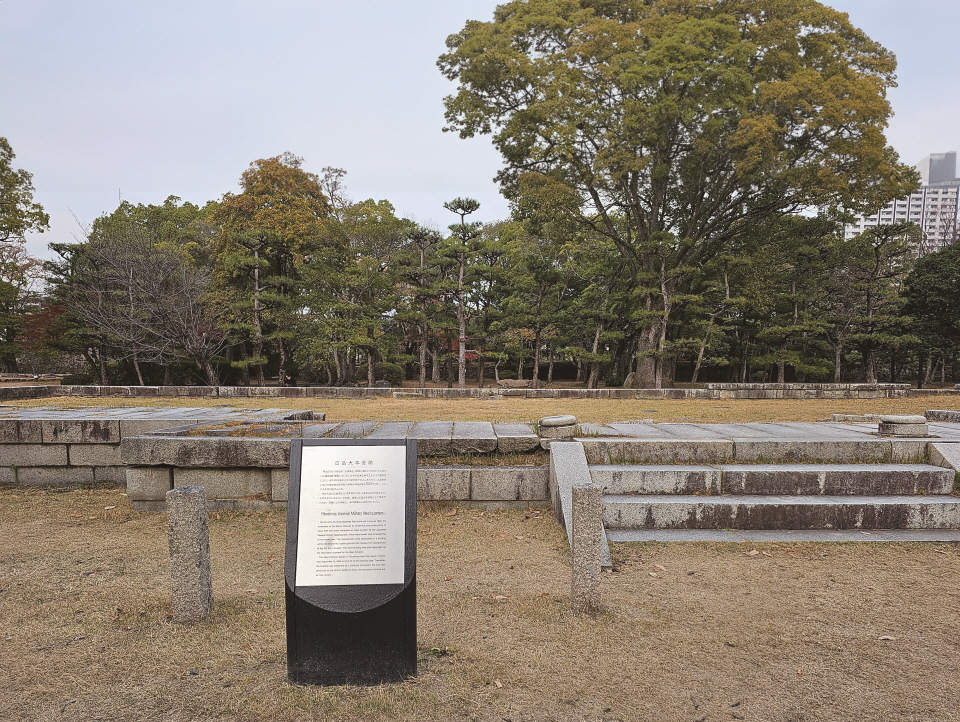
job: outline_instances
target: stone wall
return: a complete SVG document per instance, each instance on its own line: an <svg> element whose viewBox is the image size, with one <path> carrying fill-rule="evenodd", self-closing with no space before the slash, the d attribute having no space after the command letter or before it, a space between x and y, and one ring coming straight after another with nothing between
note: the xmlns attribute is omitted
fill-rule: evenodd
<svg viewBox="0 0 960 722"><path fill-rule="evenodd" d="M909 384L779 384L775 383L757 384L708 383L702 388L639 389L625 388L584 389L552 388L531 389L519 388L449 389L445 388L405 389L355 387L276 387L138 386L44 386L0 387L0 400L68 396L146 398L216 398L223 399L264 398L358 399L383 397L412 398L497 398L508 397L558 399L706 399L710 400L745 399L852 399L899 398L922 393L911 389ZM946 390L945 393L960 393L960 385L957 390Z"/></svg>

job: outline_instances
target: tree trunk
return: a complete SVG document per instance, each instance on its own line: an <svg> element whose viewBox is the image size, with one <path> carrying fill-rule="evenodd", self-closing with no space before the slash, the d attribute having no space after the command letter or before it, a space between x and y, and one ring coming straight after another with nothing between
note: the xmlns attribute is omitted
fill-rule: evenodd
<svg viewBox="0 0 960 722"><path fill-rule="evenodd" d="M465 300L464 279L466 258L464 253L460 253L460 258L458 284L458 304L457 308L458 330L458 388L462 389L466 388L466 361L465 357L466 347L466 307Z"/></svg>
<svg viewBox="0 0 960 722"><path fill-rule="evenodd" d="M781 384L785 383L785 364L784 360L777 363L777 383Z"/></svg>
<svg viewBox="0 0 960 722"><path fill-rule="evenodd" d="M539 388L539 370L540 352L541 330L538 326L535 336L534 344L533 371L531 388L535 389Z"/></svg>
<svg viewBox="0 0 960 722"><path fill-rule="evenodd" d="M419 352L419 361L420 365L418 377L418 388L422 389L425 388L426 378L427 348L428 344L426 324L424 323L421 327L421 336Z"/></svg>
<svg viewBox="0 0 960 722"><path fill-rule="evenodd" d="M373 349L367 349L367 385L369 389L375 386L375 353Z"/></svg>
<svg viewBox="0 0 960 722"><path fill-rule="evenodd" d="M839 342L834 345L834 383L839 384L841 381L842 346Z"/></svg>
<svg viewBox="0 0 960 722"><path fill-rule="evenodd" d="M133 352L132 360L133 364L138 380L140 387L145 386L143 377L139 363L137 352Z"/></svg>
<svg viewBox="0 0 960 722"><path fill-rule="evenodd" d="M548 370L547 385L553 385L554 361L554 352L553 347L551 344L548 350Z"/></svg>
<svg viewBox="0 0 960 722"><path fill-rule="evenodd" d="M440 374L439 351L436 340L430 347L431 363L431 382L438 384L440 381Z"/></svg>
<svg viewBox="0 0 960 722"><path fill-rule="evenodd" d="M279 337L277 340L278 344L279 356L278 381L278 386L286 386L287 364L287 351L286 344L283 338Z"/></svg>

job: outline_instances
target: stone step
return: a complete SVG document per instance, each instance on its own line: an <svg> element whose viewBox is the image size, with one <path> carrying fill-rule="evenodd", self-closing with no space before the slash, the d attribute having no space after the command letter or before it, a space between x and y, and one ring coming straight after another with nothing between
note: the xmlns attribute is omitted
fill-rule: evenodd
<svg viewBox="0 0 960 722"><path fill-rule="evenodd" d="M960 497L946 496L899 495L883 496L761 496L629 495L604 495L604 524L607 529L752 529L757 530L822 529L960 529Z"/></svg>
<svg viewBox="0 0 960 722"><path fill-rule="evenodd" d="M721 494L828 495L949 494L953 491L954 470L926 464L731 464L727 465L594 465L590 467L591 479L609 494Z"/></svg>
<svg viewBox="0 0 960 722"><path fill-rule="evenodd" d="M657 542L661 543L688 542L782 543L799 542L872 542L901 543L907 542L952 543L960 542L960 530L952 529L912 530L890 529L865 531L861 530L723 530L706 529L656 530L627 529L623 530L609 530L607 534L609 543L639 542Z"/></svg>
<svg viewBox="0 0 960 722"><path fill-rule="evenodd" d="M812 495L901 495L924 494L944 495L952 493L955 474L953 470L925 464L875 464L871 465L835 464L796 464L792 465L726 465L722 467L722 490L723 494Z"/></svg>

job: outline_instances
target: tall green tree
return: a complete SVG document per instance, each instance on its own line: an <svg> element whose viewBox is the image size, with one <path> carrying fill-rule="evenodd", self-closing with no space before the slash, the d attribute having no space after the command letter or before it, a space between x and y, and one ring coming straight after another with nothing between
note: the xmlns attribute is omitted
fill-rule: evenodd
<svg viewBox="0 0 960 722"><path fill-rule="evenodd" d="M694 4L681 0L513 0L498 7L491 22L472 21L446 41L449 49L437 63L447 78L460 82L458 93L445 99L448 128L465 137L490 133L506 164L498 177L507 196L552 200L567 193L568 203L553 206L615 245L646 311L640 322L641 377L652 386L661 387L668 358L668 326L691 275L749 227L800 207L833 205L864 210L905 194L916 186L916 172L901 164L882 134L891 110L884 93L894 84L895 57L850 24L847 16L812 0L710 0Z"/></svg>
<svg viewBox="0 0 960 722"><path fill-rule="evenodd" d="M298 283L304 259L322 252L316 245L331 207L317 175L303 170L302 159L289 152L279 156L254 161L240 177L241 193L226 193L212 218L223 228L216 247L218 273L215 277L226 305L232 310L235 339L252 347L237 364L247 372L253 367L258 385L264 385L267 347L274 348L279 359L279 379L282 386L292 356L297 316Z"/></svg>
<svg viewBox="0 0 960 722"><path fill-rule="evenodd" d="M49 228L49 217L40 204L33 201L32 174L22 169L14 169L12 163L15 155L7 139L0 136L0 243L24 241L25 232L43 232Z"/></svg>

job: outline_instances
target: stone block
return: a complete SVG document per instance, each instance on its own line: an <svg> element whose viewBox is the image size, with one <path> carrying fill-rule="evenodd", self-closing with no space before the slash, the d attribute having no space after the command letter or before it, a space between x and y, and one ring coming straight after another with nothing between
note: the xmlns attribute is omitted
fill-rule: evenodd
<svg viewBox="0 0 960 722"><path fill-rule="evenodd" d="M0 485L16 485L16 471L15 467L5 466L0 466Z"/></svg>
<svg viewBox="0 0 960 722"><path fill-rule="evenodd" d="M211 578L207 503L203 489L196 487L184 487L169 491L166 495L168 523L168 538L171 572L171 583L174 621L180 623L197 622L206 617L213 607L212 582Z"/></svg>
<svg viewBox="0 0 960 722"><path fill-rule="evenodd" d="M60 386L52 387L52 392L54 396L81 396L98 397L101 395L99 386L68 385L64 386Z"/></svg>
<svg viewBox="0 0 960 722"><path fill-rule="evenodd" d="M734 454L734 442L725 440L688 439L666 440L660 439L587 438L581 439L589 464L693 464L715 462L732 459Z"/></svg>
<svg viewBox="0 0 960 722"><path fill-rule="evenodd" d="M958 474L960 474L960 443L932 443L928 445L929 453L929 459L930 463L944 468L951 469Z"/></svg>
<svg viewBox="0 0 960 722"><path fill-rule="evenodd" d="M572 559L571 601L574 612L593 613L600 609L600 578L605 538L602 523L603 493L599 486L589 483L581 483L573 485L571 506L572 516L572 534L570 540Z"/></svg>
<svg viewBox="0 0 960 722"><path fill-rule="evenodd" d="M6 419L0 419L0 444L21 443L32 443L37 444L42 443L42 422L38 420Z"/></svg>
<svg viewBox="0 0 960 722"><path fill-rule="evenodd" d="M285 439L222 438L185 437L133 437L122 440L121 457L125 464L139 466L167 465L185 467L252 467L277 468L289 466L290 441Z"/></svg>
<svg viewBox="0 0 960 722"><path fill-rule="evenodd" d="M478 501L515 500L541 501L548 497L549 469L538 467L511 467L501 466L495 467L475 466L471 468L470 481L470 499Z"/></svg>
<svg viewBox="0 0 960 722"><path fill-rule="evenodd" d="M881 420L879 427L879 435L886 436L915 438L926 437L928 434L928 426L925 422L919 423L885 422Z"/></svg>
<svg viewBox="0 0 960 722"><path fill-rule="evenodd" d="M288 502L289 468L271 469L271 500L274 502Z"/></svg>
<svg viewBox="0 0 960 722"><path fill-rule="evenodd" d="M367 438L374 439L405 439L414 422L384 422L368 434Z"/></svg>
<svg viewBox="0 0 960 722"><path fill-rule="evenodd" d="M17 484L21 486L33 486L46 487L69 486L93 483L94 479L93 468L87 467L53 466L39 467L17 467Z"/></svg>
<svg viewBox="0 0 960 722"><path fill-rule="evenodd" d="M218 394L218 387L200 386L161 386L158 392L158 396L181 397L216 397Z"/></svg>
<svg viewBox="0 0 960 722"><path fill-rule="evenodd" d="M2 446L2 451L0 464L7 466L23 467L32 466L66 466L68 462L67 446L63 444L11 444Z"/></svg>
<svg viewBox="0 0 960 722"><path fill-rule="evenodd" d="M123 438L142 435L156 431L172 428L183 424L183 420L170 418L164 419L119 419L120 436Z"/></svg>
<svg viewBox="0 0 960 722"><path fill-rule="evenodd" d="M721 490L721 470L717 467L701 465L651 465L639 466L617 465L596 465L590 467L591 479L607 493L612 494L719 494Z"/></svg>
<svg viewBox="0 0 960 722"><path fill-rule="evenodd" d="M153 467L126 467L126 484L128 498L132 501L161 501L165 499L166 493L173 488L172 468L159 466Z"/></svg>
<svg viewBox="0 0 960 722"><path fill-rule="evenodd" d="M453 422L445 421L420 421L410 431L407 438L417 439L417 456L445 455L451 452L451 438L453 431Z"/></svg>
<svg viewBox="0 0 960 722"><path fill-rule="evenodd" d="M916 440L911 440L891 439L891 451L890 462L902 464L921 463L927 461L927 453L928 445L926 441Z"/></svg>
<svg viewBox="0 0 960 722"><path fill-rule="evenodd" d="M572 488L574 484L590 483L590 473L585 452L585 444L580 442L555 442L550 449L549 486L551 503L556 519L565 529L569 538L572 533L570 525L572 518L571 504Z"/></svg>
<svg viewBox="0 0 960 722"><path fill-rule="evenodd" d="M185 486L198 486L204 488L208 499L241 499L245 497L258 496L269 499L272 492L272 473L271 469L253 468L174 468L173 473L174 489Z"/></svg>
<svg viewBox="0 0 960 722"><path fill-rule="evenodd" d="M925 424L927 420L926 416L916 415L882 415L878 418L881 423L894 424Z"/></svg>
<svg viewBox="0 0 960 722"><path fill-rule="evenodd" d="M51 419L41 421L43 440L44 444L63 443L79 444L83 443L100 444L119 443L121 439L119 421L108 419Z"/></svg>
<svg viewBox="0 0 960 722"><path fill-rule="evenodd" d="M494 424L493 428L497 438L497 452L502 453L522 453L534 450L539 446L539 437L528 424Z"/></svg>
<svg viewBox="0 0 960 722"><path fill-rule="evenodd" d="M490 422L454 422L451 440L451 448L453 452L458 454L471 453L493 453L497 447L497 437Z"/></svg>
<svg viewBox="0 0 960 722"><path fill-rule="evenodd" d="M929 410L925 412L925 418L929 421L934 421L952 423L960 423L960 410Z"/></svg>
<svg viewBox="0 0 960 722"><path fill-rule="evenodd" d="M543 417L539 421L539 425L541 430L546 427L560 427L575 426L577 423L577 418L572 415L558 415L554 416Z"/></svg>
<svg viewBox="0 0 960 722"><path fill-rule="evenodd" d="M125 486L126 482L126 475L127 467L123 466L104 466L100 467L94 467L93 471L95 482L112 483Z"/></svg>
<svg viewBox="0 0 960 722"><path fill-rule="evenodd" d="M120 453L120 443L113 444L73 444L68 446L68 453L69 463L74 466L123 466Z"/></svg>
<svg viewBox="0 0 960 722"><path fill-rule="evenodd" d="M757 463L770 462L806 462L885 463L890 461L891 453L890 441L876 440L853 441L843 440L831 441L810 439L812 440L751 440L734 442L733 459L739 462Z"/></svg>
<svg viewBox="0 0 960 722"><path fill-rule="evenodd" d="M470 500L470 481L471 467L462 467L421 466L418 470L417 483L418 500Z"/></svg>

